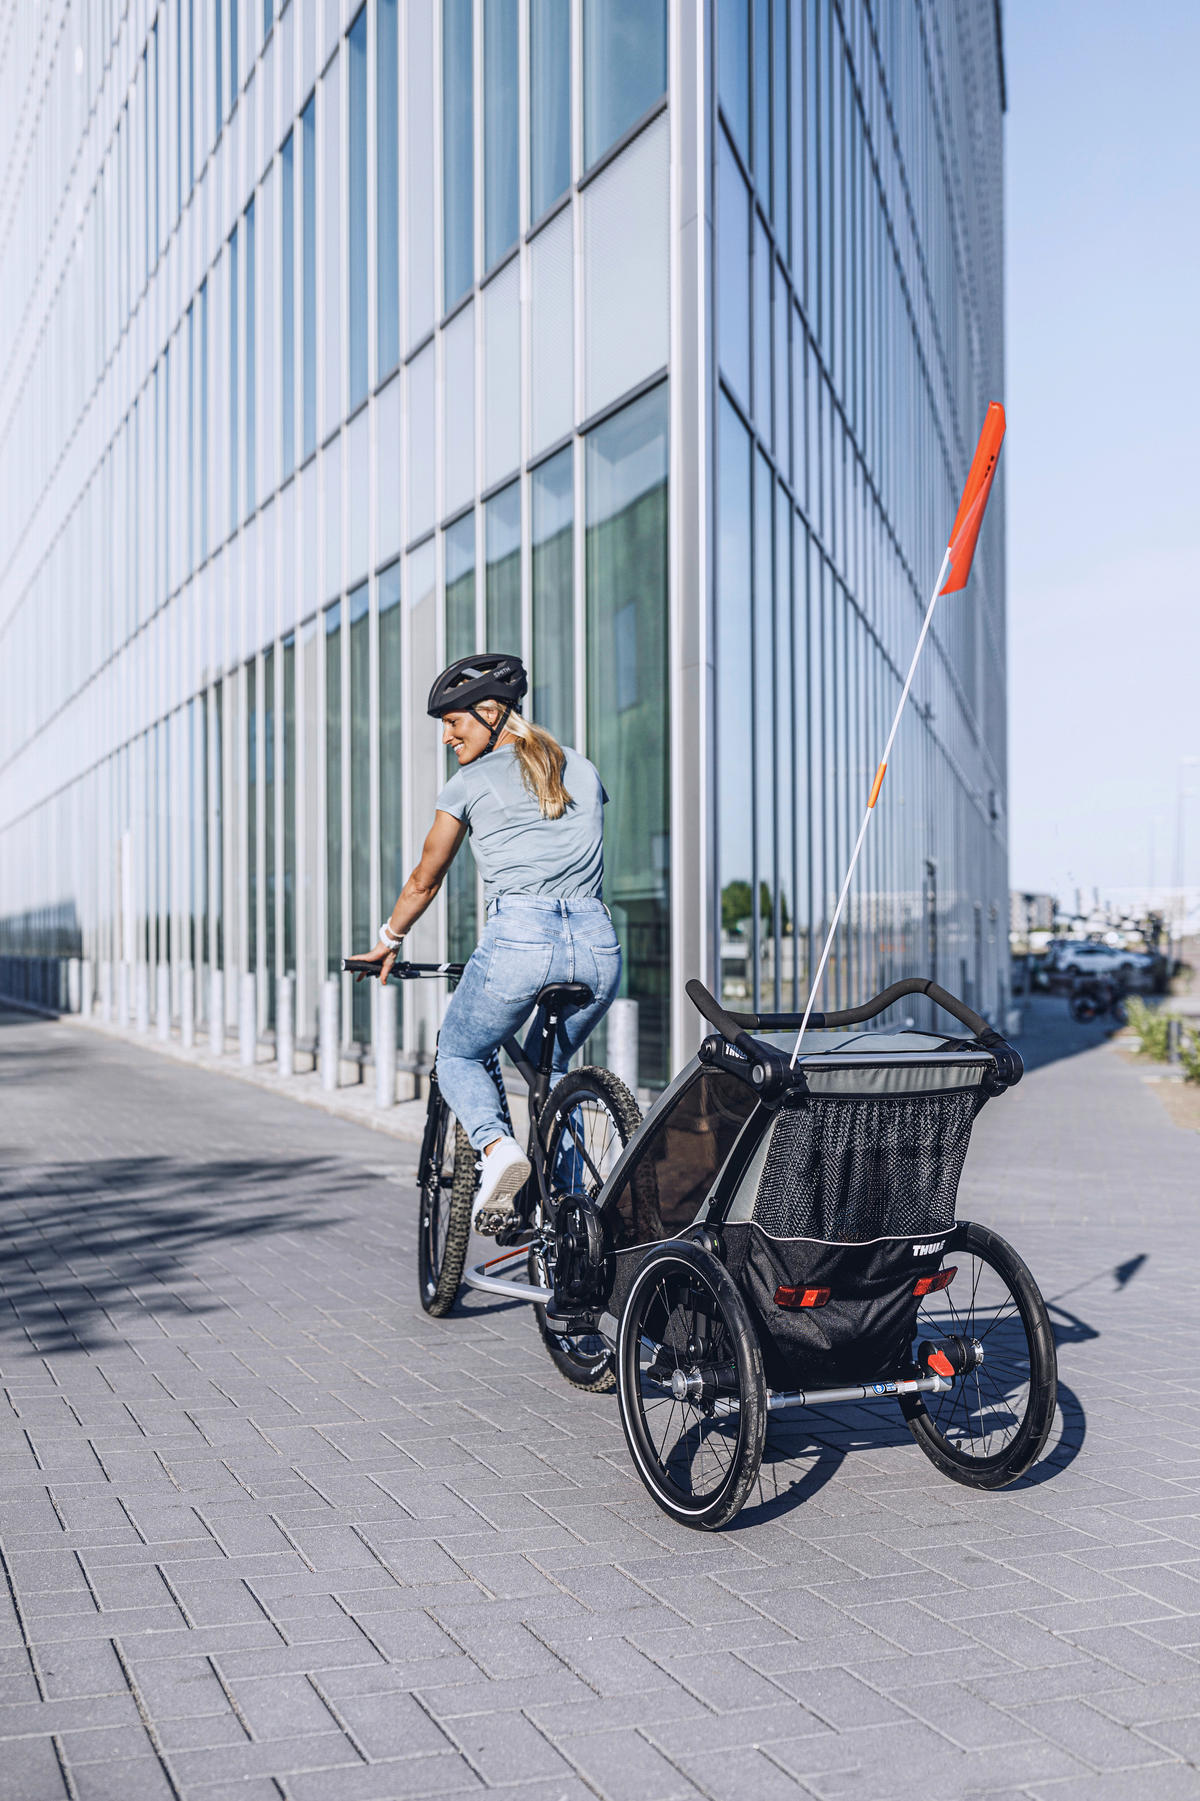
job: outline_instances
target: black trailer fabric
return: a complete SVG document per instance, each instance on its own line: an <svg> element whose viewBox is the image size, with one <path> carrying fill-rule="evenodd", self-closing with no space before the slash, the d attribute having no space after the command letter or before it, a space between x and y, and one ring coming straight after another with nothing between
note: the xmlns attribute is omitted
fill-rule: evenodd
<svg viewBox="0 0 1200 1801"><path fill-rule="evenodd" d="M845 1092L852 1078L847 1071L843 1091L796 1097L777 1111L758 1170L748 1228L739 1232L740 1283L760 1321L767 1383L780 1389L891 1379L910 1358L918 1303L913 1291L916 1279L937 1269L954 1226L957 1191L974 1120L986 1097L977 1077L967 1085L897 1082L891 1091ZM782 1307L775 1299L778 1289L829 1288L829 1301L815 1308Z"/></svg>
<svg viewBox="0 0 1200 1801"><path fill-rule="evenodd" d="M968 1088L938 1093L915 1093L870 1097L812 1096L779 1111L766 1155L752 1217L764 1232L776 1238L813 1238L831 1242L860 1243L883 1236L924 1235L945 1231L953 1222L958 1185L979 1100L979 1089Z"/></svg>

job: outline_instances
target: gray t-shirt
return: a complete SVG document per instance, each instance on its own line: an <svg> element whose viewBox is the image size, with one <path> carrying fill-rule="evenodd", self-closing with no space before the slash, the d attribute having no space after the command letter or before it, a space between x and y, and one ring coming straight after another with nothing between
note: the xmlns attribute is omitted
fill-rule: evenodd
<svg viewBox="0 0 1200 1801"><path fill-rule="evenodd" d="M513 747L504 745L455 771L437 796L436 807L467 823L487 902L506 894L534 894L562 899L603 898L603 806L609 800L594 766L574 749L565 749L564 785L572 798L560 819L543 819L535 796L527 788Z"/></svg>

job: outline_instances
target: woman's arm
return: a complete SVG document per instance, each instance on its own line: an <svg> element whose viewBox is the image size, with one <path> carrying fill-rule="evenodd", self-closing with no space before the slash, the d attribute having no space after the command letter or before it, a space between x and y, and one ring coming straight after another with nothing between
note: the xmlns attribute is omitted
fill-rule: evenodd
<svg viewBox="0 0 1200 1801"><path fill-rule="evenodd" d="M419 862L408 877L392 910L389 923L391 929L398 937L406 934L427 909L437 894L467 831L466 823L439 809L423 846ZM398 955L397 949L388 945L381 939L365 957L380 962L380 981L386 981Z"/></svg>

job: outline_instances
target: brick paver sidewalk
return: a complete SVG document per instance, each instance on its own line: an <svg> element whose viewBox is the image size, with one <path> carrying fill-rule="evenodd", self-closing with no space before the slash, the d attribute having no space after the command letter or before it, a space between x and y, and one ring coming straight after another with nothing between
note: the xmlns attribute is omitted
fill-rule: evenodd
<svg viewBox="0 0 1200 1801"><path fill-rule="evenodd" d="M1010 1234L1055 1304L1065 1417L1054 1455L1019 1487L988 1496L942 1480L890 1412L862 1408L771 1426L762 1491L728 1533L706 1538L672 1526L634 1480L612 1397L578 1396L555 1375L524 1309L473 1297L447 1322L427 1321L414 1300L414 1155L410 1147L106 1037L0 1015L0 1800L363 1801L505 1790L517 1801L667 1801L673 1797L1037 1798L1041 1801L1171 1801L1200 1793L1200 1417L1196 1402L1200 1136L1175 1129L1137 1069L1103 1046L1048 1064L980 1118L959 1209Z"/></svg>

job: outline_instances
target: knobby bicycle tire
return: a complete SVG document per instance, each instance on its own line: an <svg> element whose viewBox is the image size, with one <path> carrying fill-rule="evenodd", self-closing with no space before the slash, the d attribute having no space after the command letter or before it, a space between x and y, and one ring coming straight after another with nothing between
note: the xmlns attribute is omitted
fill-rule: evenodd
<svg viewBox="0 0 1200 1801"><path fill-rule="evenodd" d="M433 1317L444 1317L453 1306L461 1281L471 1233L471 1217L476 1184L476 1156L463 1129L443 1099L427 1183L419 1189L418 1270L419 1293L423 1309ZM454 1155L451 1181L448 1189L442 1185L446 1133L452 1125L454 1132ZM448 1217L440 1257L437 1250L437 1231L440 1212L445 1207Z"/></svg>

